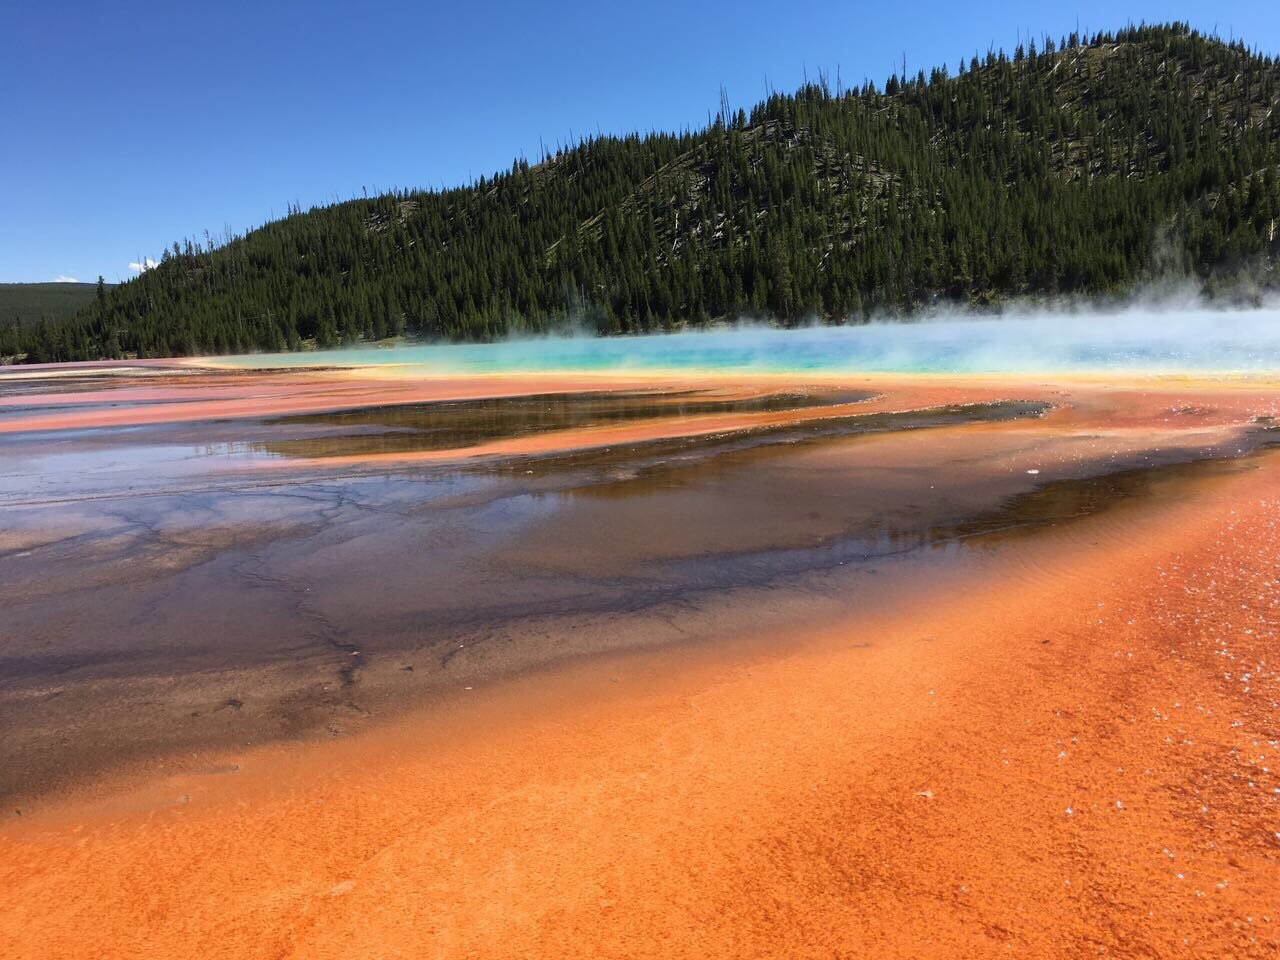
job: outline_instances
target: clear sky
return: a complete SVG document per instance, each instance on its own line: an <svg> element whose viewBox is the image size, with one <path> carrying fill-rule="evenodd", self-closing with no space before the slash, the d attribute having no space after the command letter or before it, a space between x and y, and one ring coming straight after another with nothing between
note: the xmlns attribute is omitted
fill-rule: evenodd
<svg viewBox="0 0 1280 960"><path fill-rule="evenodd" d="M716 108L722 83L735 107L754 104L769 85L787 91L822 69L848 83L883 79L906 57L909 71L958 60L994 45L1012 50L1021 36L1116 28L1132 22L1176 19L1280 53L1280 5L1254 0L1059 3L1048 5L944 0L765 3L753 0L687 2L350 2L129 3L5 2L0 28L0 282L130 277L135 265L180 237L239 231L283 213L290 202L311 205L382 188L453 185L510 165L512 158L586 133L699 127Z"/></svg>

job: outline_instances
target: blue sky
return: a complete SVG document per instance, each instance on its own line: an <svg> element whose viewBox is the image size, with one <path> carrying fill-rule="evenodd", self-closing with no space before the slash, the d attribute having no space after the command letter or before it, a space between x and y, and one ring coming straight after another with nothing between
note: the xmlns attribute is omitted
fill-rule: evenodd
<svg viewBox="0 0 1280 960"><path fill-rule="evenodd" d="M283 213L290 202L306 206L381 188L452 185L509 165L513 157L590 132L699 126L716 107L721 83L736 108L759 100L767 83L783 91L824 69L848 82L884 78L905 56L912 71L1000 45L1012 50L1021 35L1115 28L1129 21L1183 19L1202 29L1240 37L1270 53L1280 52L1280 5L1261 2L1060 3L1044 8L1006 2L690 2L408 3L368 2L137 4L46 2L5 4L0 24L0 281L123 279L174 239L241 230Z"/></svg>

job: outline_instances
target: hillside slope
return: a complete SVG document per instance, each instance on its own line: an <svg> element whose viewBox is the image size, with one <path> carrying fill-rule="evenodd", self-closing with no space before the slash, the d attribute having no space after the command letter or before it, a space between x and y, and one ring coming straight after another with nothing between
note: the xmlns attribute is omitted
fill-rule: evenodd
<svg viewBox="0 0 1280 960"><path fill-rule="evenodd" d="M56 323L72 318L93 302L96 291L96 284L75 282L48 282L44 283L0 283L0 326L15 324L22 325L37 324L41 321Z"/></svg>
<svg viewBox="0 0 1280 960"><path fill-rule="evenodd" d="M391 194L295 213L216 248L176 243L158 267L115 290L69 325L42 333L0 332L0 355L26 353L30 359L294 349L404 333L452 339L482 339L574 322L607 334L658 329L728 317L857 319L876 309L906 309L939 299L982 304L1013 296L1114 294L1153 278L1194 276L1211 291L1246 276L1252 286L1276 284L1280 203L1280 68L1275 60L1174 24L1051 41L962 63L845 92L819 82L735 113L726 108L710 127L697 132L594 139L464 188Z"/></svg>

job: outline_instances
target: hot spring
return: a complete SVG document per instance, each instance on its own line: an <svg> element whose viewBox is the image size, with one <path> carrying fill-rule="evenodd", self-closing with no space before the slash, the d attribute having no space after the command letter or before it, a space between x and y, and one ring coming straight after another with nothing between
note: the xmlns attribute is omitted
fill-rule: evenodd
<svg viewBox="0 0 1280 960"><path fill-rule="evenodd" d="M548 336L478 344L404 344L389 348L356 347L321 352L325 365L386 367L389 373L417 374L662 372L823 373L877 372L942 373L1136 372L1141 373L1268 371L1280 367L1280 306L1225 312L1205 308L1170 310L1134 307L1112 313L1039 312L987 317L963 316L922 321L789 329L745 325L695 332L612 337ZM316 365L317 353L236 356L218 362L241 367L284 367Z"/></svg>

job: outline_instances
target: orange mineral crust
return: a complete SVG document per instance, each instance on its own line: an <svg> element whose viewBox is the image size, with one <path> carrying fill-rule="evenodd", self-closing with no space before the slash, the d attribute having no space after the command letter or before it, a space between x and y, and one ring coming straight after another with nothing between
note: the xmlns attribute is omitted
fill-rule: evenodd
<svg viewBox="0 0 1280 960"><path fill-rule="evenodd" d="M1079 956L1274 957L1280 948L1280 795L1275 654L1280 550L1280 460L1264 454L1236 473L1182 481L1174 490L1000 546L993 561L937 585L924 576L892 600L812 628L593 660L459 693L446 704L343 741L231 753L202 771L85 789L0 827L0 956L18 958L180 957L884 957Z"/></svg>

